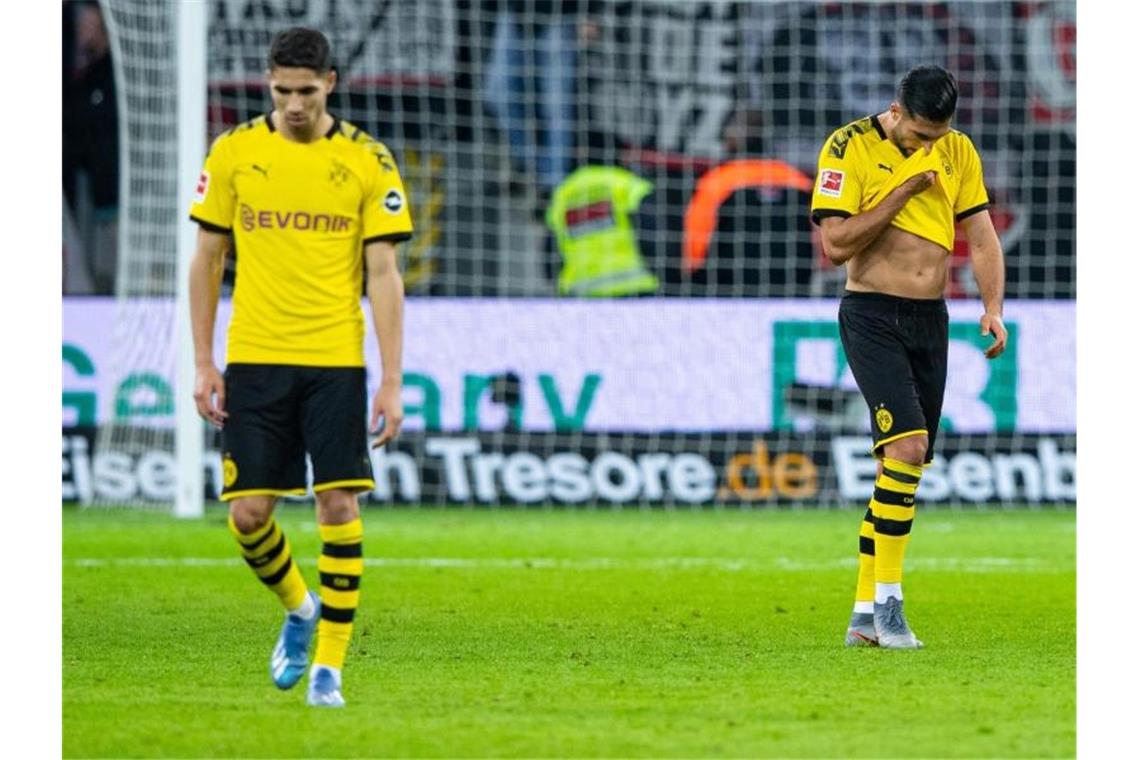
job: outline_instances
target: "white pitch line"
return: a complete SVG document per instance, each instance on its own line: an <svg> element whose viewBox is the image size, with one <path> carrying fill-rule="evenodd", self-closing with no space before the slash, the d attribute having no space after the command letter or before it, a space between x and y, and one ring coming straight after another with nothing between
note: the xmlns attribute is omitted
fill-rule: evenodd
<svg viewBox="0 0 1140 760"><path fill-rule="evenodd" d="M778 570L795 572L852 569L858 564L854 557L823 561L805 561L789 557L753 558L681 557L638 558L610 558L602 557L575 559L543 557L519 558L484 558L416 557L412 558L365 558L365 565L371 567L420 568L476 570L552 569L569 570L681 570L708 569L728 572ZM1039 558L982 557L968 558L917 558L907 559L907 570L937 572L982 573L1060 572L1075 569ZM184 557L160 558L134 557L130 558L80 558L69 561L72 566L83 568L122 567L220 567L239 566L244 564L240 558L206 558ZM294 558L301 566L316 566L316 558Z"/></svg>

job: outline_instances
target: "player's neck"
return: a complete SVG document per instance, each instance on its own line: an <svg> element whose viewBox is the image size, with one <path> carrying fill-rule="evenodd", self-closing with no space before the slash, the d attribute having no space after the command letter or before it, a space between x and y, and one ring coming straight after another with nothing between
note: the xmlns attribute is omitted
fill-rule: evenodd
<svg viewBox="0 0 1140 760"><path fill-rule="evenodd" d="M300 143L314 142L327 134L332 127L335 119L326 111L321 114L316 121L315 125L311 130L299 131L295 128L291 128L281 117L279 112L275 110L270 115L274 128L287 140Z"/></svg>
<svg viewBox="0 0 1140 760"><path fill-rule="evenodd" d="M897 119L889 109L888 110L877 115L877 119L884 130L889 131L895 127L897 123Z"/></svg>

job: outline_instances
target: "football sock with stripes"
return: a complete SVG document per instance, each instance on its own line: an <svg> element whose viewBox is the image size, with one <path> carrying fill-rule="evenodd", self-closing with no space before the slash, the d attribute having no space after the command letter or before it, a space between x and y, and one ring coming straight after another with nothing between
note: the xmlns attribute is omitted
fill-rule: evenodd
<svg viewBox="0 0 1140 760"><path fill-rule="evenodd" d="M339 525L318 525L323 548L317 564L320 575L321 617L318 626L318 639L313 664L338 669L342 668L353 627L353 621L359 601L359 586L363 568L362 540L363 530L361 519Z"/></svg>
<svg viewBox="0 0 1140 760"><path fill-rule="evenodd" d="M921 466L884 457L882 472L876 480L874 493L870 502L870 509L874 522L874 556L875 600L884 604L888 595L900 598L904 556L915 514L915 496L922 474Z"/></svg>
<svg viewBox="0 0 1140 760"><path fill-rule="evenodd" d="M874 519L871 509L868 508L861 523L859 538L859 568L855 598L855 613L872 613L875 594L875 552Z"/></svg>
<svg viewBox="0 0 1140 760"><path fill-rule="evenodd" d="M292 561L290 545L286 537L273 517L262 527L249 534L243 534L230 516L229 521L230 531L238 541L243 557L260 580L276 594L288 611L296 610L304 604L308 590L306 584L296 564Z"/></svg>

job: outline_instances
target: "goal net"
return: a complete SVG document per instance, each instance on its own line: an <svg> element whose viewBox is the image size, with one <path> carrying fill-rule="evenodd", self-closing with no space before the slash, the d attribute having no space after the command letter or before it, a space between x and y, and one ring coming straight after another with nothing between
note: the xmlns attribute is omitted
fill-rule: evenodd
<svg viewBox="0 0 1140 760"><path fill-rule="evenodd" d="M263 78L271 36L295 24L318 28L330 38L339 81L328 109L389 145L405 178L417 234L399 249L407 292L404 399L408 418L399 442L374 456L375 500L417 503L832 505L865 501L873 476L868 415L839 344L835 316L845 277L825 259L807 211L819 148L833 128L887 108L901 73L922 62L944 65L959 77L960 99L954 126L970 136L983 158L991 213L1006 252L1009 351L987 362L977 325L981 310L962 237L949 254L950 370L936 459L923 483L924 500L956 504L1043 504L1075 501L1075 2L861 2L650 0L565 2L217 0L208 5L208 138L272 108ZM95 449L104 473L87 482L90 501L164 500L158 453L171 451L176 276L175 242L195 177L177 177L172 2L103 0L121 85L123 200L118 296L114 304L65 304L65 321L107 352ZM601 262L618 251L627 265L604 264L601 277L574 276L567 264L575 254ZM209 497L219 485L218 441L205 427ZM379 378L375 343L368 344L370 390ZM230 268L223 295L220 341L234 277Z"/></svg>

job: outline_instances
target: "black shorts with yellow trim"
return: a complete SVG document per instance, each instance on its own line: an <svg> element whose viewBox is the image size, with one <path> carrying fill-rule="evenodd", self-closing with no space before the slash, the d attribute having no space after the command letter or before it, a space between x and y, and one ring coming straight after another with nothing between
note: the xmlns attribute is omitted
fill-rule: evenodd
<svg viewBox="0 0 1140 760"><path fill-rule="evenodd" d="M359 492L375 488L368 449L366 379L363 367L315 367L291 365L230 363L225 372L227 418L222 431L223 469L222 500L258 495L306 495L306 453L312 461L314 491L318 493L336 488Z"/></svg>
<svg viewBox="0 0 1140 760"><path fill-rule="evenodd" d="M931 462L940 421L946 381L948 346L948 312L943 299L912 299L884 294L847 291L841 301L839 311L840 334L847 359L860 390L869 407L875 454L882 457L882 448L889 443L910 436L925 434L930 438L925 461Z"/></svg>

